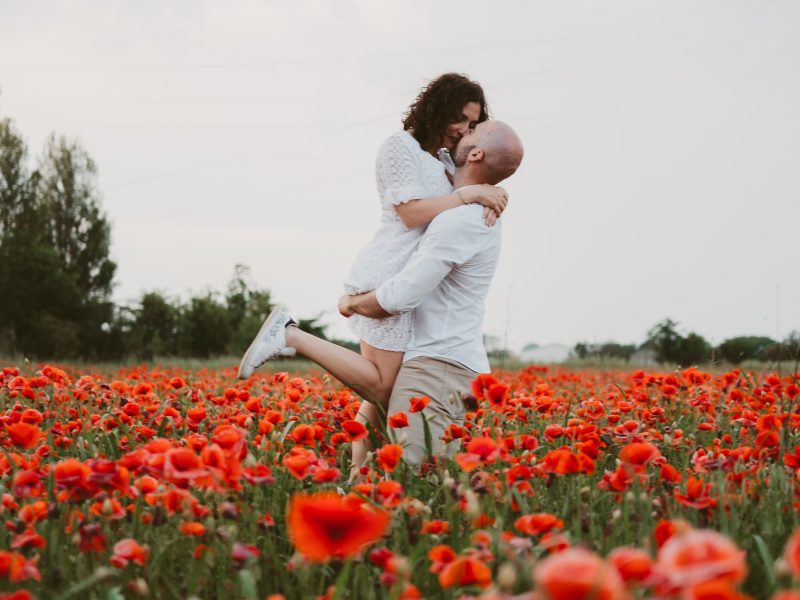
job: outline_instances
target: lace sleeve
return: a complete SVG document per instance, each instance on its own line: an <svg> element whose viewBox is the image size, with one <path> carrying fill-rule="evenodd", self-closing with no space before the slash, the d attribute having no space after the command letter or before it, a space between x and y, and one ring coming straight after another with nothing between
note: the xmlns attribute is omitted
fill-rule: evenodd
<svg viewBox="0 0 800 600"><path fill-rule="evenodd" d="M389 137L381 147L378 153L376 163L376 176L380 197L384 207L388 207L426 196L424 184L418 158L410 144L401 137L409 135L403 132Z"/></svg>

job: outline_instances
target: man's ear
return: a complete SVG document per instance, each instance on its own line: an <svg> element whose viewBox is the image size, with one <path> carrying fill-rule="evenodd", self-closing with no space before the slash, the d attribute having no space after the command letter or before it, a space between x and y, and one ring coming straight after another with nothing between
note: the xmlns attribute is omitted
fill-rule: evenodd
<svg viewBox="0 0 800 600"><path fill-rule="evenodd" d="M473 162L479 162L485 159L485 153L483 149L478 147L474 147L476 148L471 149L467 157L467 160Z"/></svg>

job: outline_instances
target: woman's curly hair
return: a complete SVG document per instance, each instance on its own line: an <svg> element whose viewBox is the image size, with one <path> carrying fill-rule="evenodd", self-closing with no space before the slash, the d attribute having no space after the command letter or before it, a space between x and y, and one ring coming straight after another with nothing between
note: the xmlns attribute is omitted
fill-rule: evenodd
<svg viewBox="0 0 800 600"><path fill-rule="evenodd" d="M488 120L488 109L482 87L462 74L446 73L433 80L421 91L404 116L403 123L404 130L413 130L413 136L424 150L437 149L442 146L446 126L462 119L463 107L470 102L476 102L481 105L478 123Z"/></svg>

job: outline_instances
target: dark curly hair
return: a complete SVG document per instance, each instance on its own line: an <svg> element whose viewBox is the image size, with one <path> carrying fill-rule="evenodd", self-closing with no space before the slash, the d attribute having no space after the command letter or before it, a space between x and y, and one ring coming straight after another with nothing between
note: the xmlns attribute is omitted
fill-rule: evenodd
<svg viewBox="0 0 800 600"><path fill-rule="evenodd" d="M461 120L463 107L470 102L476 102L481 105L478 122L486 121L489 116L488 109L482 87L476 82L472 81L464 75L455 73L446 73L433 80L421 91L404 116L403 123L404 130L413 130L413 136L424 150L439 149L442 145L445 129L448 124Z"/></svg>

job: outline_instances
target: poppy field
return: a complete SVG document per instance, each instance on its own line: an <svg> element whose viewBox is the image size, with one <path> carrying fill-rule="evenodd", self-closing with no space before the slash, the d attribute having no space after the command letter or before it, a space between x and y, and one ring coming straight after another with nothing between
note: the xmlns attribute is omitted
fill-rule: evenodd
<svg viewBox="0 0 800 600"><path fill-rule="evenodd" d="M673 372L562 370L537 366L479 376L473 384L464 426L451 426L444 439L459 446L453 461L430 457L419 473L403 462L403 441L409 413L391 414L386 432L368 430L354 420L360 399L323 373L258 372L246 382L235 381L235 369L187 369L139 366L99 374L46 365L24 369L5 367L0 374L0 599L138 598L323 599L467 598L537 600L653 598L681 600L760 598L800 600L800 406L800 380L786 373L706 372L692 368ZM348 485L351 442L368 438L374 449L356 484ZM426 398L409 398L408 412L425 410Z"/></svg>

